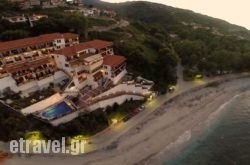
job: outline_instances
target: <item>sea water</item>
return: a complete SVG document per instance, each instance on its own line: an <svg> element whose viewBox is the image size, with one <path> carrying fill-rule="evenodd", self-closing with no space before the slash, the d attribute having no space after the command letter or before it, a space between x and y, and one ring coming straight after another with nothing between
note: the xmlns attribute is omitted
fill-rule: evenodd
<svg viewBox="0 0 250 165"><path fill-rule="evenodd" d="M184 149L177 157L170 161L164 163L164 165L250 165L250 92L246 92L234 99L228 104L224 108L223 113L219 121L207 130L202 136L198 138Z"/></svg>

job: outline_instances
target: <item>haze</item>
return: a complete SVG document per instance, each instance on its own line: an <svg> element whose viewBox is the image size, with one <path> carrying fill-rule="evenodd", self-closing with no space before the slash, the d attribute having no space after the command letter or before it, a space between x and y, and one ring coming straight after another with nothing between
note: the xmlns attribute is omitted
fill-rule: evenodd
<svg viewBox="0 0 250 165"><path fill-rule="evenodd" d="M246 27L248 29L250 29L250 19L248 18L250 15L250 9L249 11L250 1L248 0L145 0L148 1L165 4L171 6L186 9L192 10L192 11L200 13L225 20L231 23ZM127 0L102 0L104 1L114 3L124 2Z"/></svg>

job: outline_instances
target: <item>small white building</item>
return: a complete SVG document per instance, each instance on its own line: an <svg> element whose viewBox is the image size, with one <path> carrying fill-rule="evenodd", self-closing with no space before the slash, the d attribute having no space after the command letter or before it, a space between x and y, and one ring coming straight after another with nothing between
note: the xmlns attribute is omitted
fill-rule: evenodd
<svg viewBox="0 0 250 165"><path fill-rule="evenodd" d="M28 21L28 19L23 15L19 16L15 16L9 17L3 17L1 18L9 21L9 22L14 23L23 23Z"/></svg>

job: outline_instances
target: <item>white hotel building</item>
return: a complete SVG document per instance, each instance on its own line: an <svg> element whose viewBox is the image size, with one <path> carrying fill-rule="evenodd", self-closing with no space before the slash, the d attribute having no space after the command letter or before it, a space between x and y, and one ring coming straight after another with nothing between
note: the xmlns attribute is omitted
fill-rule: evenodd
<svg viewBox="0 0 250 165"><path fill-rule="evenodd" d="M72 84L69 85L70 88L75 87L76 90L79 90L87 85L92 87L94 89L105 84L107 81L111 81L114 85L118 83L121 78L126 74L126 68L125 57L121 56L114 55L113 50L113 46L112 42L110 42L99 40L93 40L91 41L82 43L74 45L75 46L68 47L55 51L54 57L57 67L65 71L73 79Z"/></svg>
<svg viewBox="0 0 250 165"><path fill-rule="evenodd" d="M136 100L141 100L148 96L152 93L149 89L153 85L142 85L119 83L126 74L126 60L124 56L114 55L112 42L100 40L94 40L82 43L79 43L78 35L70 33L53 33L29 38L5 42L0 42L0 92L9 87L14 91L28 94L48 87L51 83L58 84L67 81L68 83L53 95L36 102L19 110L25 115L33 114L40 119L55 126L69 121L77 117L83 111L91 111L113 105L115 103L121 104L127 100L133 99ZM69 95L78 97L78 101L74 103L70 99ZM64 108L55 108L58 106L64 106ZM52 107L53 113L50 112Z"/></svg>
<svg viewBox="0 0 250 165"><path fill-rule="evenodd" d="M99 86L105 85L105 83L111 82L116 85L122 77L126 74L126 68L125 57L114 55L113 48L113 44L114 43L100 40L96 40L80 43L79 44L78 35L70 33L55 33L51 34L47 34L36 37L27 38L18 40L4 42L0 42L0 91L2 91L9 86L13 91L17 92L21 91L25 93L29 93L49 86L50 83L58 83L65 79L70 79L71 83L66 90L74 89L78 91L86 86L91 86L93 89Z"/></svg>
<svg viewBox="0 0 250 165"><path fill-rule="evenodd" d="M25 93L29 93L47 87L51 83L57 83L63 80L68 78L67 74L57 68L54 61L51 57L51 53L58 49L59 49L79 43L78 35L70 33L54 33L52 34L48 34L22 39L4 42L0 42L0 91L4 90L5 88L10 87L13 91L17 92L21 91Z"/></svg>

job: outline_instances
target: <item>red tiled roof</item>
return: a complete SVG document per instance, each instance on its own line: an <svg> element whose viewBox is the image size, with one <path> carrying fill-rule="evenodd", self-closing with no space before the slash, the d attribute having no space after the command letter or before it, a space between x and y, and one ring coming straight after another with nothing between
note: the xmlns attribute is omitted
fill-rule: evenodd
<svg viewBox="0 0 250 165"><path fill-rule="evenodd" d="M68 62L71 64L69 65L76 66L77 66L81 64L81 61L77 60L72 61Z"/></svg>
<svg viewBox="0 0 250 165"><path fill-rule="evenodd" d="M64 35L60 33L54 33L50 34L46 34L38 36L38 38L44 42L50 42L55 40L56 39L60 39L64 38Z"/></svg>
<svg viewBox="0 0 250 165"><path fill-rule="evenodd" d="M22 39L14 40L12 41L0 42L0 52L14 49L23 48L29 46L37 45L42 43L51 42L55 40L56 39L67 38L67 39L71 37L74 38L75 38L76 34L70 33L54 33L50 34L46 34L35 37L31 37Z"/></svg>
<svg viewBox="0 0 250 165"><path fill-rule="evenodd" d="M22 63L13 65L5 66L4 69L5 70L9 73L14 73L19 71L28 69L30 67L25 63Z"/></svg>
<svg viewBox="0 0 250 165"><path fill-rule="evenodd" d="M67 57L68 57L76 55L75 47L73 46L69 47L66 47L62 49L56 50L54 53L63 55Z"/></svg>
<svg viewBox="0 0 250 165"><path fill-rule="evenodd" d="M103 64L106 65L108 65L112 67L115 67L119 65L125 61L127 59L125 57L116 55L106 55L108 56L104 56L104 60Z"/></svg>
<svg viewBox="0 0 250 165"><path fill-rule="evenodd" d="M43 58L38 60L32 61L21 63L8 65L4 67L4 71L5 70L9 73L14 73L19 71L28 69L32 67L34 68L35 67L41 66L41 65L49 63L49 58Z"/></svg>
<svg viewBox="0 0 250 165"><path fill-rule="evenodd" d="M49 63L49 59L47 58L43 58L38 60L32 61L31 60L28 64L29 67L34 67L34 68L42 65L45 64Z"/></svg>
<svg viewBox="0 0 250 165"><path fill-rule="evenodd" d="M78 35L73 33L64 33L63 35L65 39L69 39L74 38L74 39L78 37Z"/></svg>
<svg viewBox="0 0 250 165"><path fill-rule="evenodd" d="M90 48L84 43L81 43L79 44L68 47L66 47L62 49L55 51L56 54L60 54L65 56L67 57L76 55L77 52Z"/></svg>
<svg viewBox="0 0 250 165"><path fill-rule="evenodd" d="M108 46L112 46L114 44L111 42L100 40L93 40L91 41L85 42L78 44L68 47L66 47L62 49L55 51L56 54L60 54L65 56L67 57L71 56L76 55L77 52L82 51L89 48L94 48L99 49L104 48ZM68 34L67 34L68 36L70 35ZM71 35L73 36L72 33Z"/></svg>
<svg viewBox="0 0 250 165"><path fill-rule="evenodd" d="M104 48L108 46L112 46L114 44L112 42L101 40L94 40L90 41L84 43L90 46L88 47L99 49Z"/></svg>

